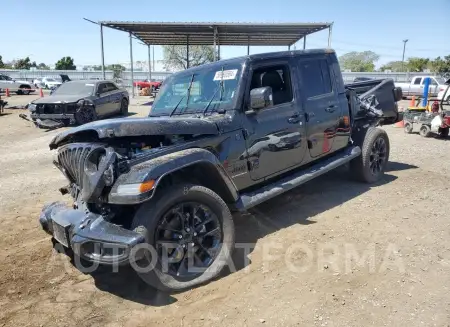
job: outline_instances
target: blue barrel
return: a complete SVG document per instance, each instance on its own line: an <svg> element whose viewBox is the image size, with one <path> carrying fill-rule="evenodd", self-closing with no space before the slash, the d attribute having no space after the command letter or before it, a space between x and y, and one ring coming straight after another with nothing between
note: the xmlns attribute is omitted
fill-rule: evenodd
<svg viewBox="0 0 450 327"><path fill-rule="evenodd" d="M428 102L428 95L429 91L430 79L429 77L426 77L424 81L423 99L422 100L422 107L426 107Z"/></svg>

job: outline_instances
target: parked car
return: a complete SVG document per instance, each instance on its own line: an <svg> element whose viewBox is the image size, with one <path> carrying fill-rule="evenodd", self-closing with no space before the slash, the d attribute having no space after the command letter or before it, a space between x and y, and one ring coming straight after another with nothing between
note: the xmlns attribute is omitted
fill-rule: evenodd
<svg viewBox="0 0 450 327"><path fill-rule="evenodd" d="M37 78L33 80L33 83L36 88L41 88L42 86L42 78Z"/></svg>
<svg viewBox="0 0 450 327"><path fill-rule="evenodd" d="M437 97L438 93L445 89L445 84L446 80L442 77L434 76L414 76L410 83L395 83L395 87L402 87L403 97L414 96L421 96L423 95L425 79L430 77L429 92L429 97Z"/></svg>
<svg viewBox="0 0 450 327"><path fill-rule="evenodd" d="M104 117L116 114L127 114L128 110L129 99L128 92L124 89L119 89L113 82L107 81L103 81L78 80L63 83L56 88L50 96L37 99L29 104L28 108L31 112L31 118L35 120L39 119L41 120L48 119L62 122L66 124L75 123L81 125L98 119Z"/></svg>
<svg viewBox="0 0 450 327"><path fill-rule="evenodd" d="M54 78L50 77L44 77L41 82L45 89L51 89L52 87L56 87L62 84L63 83L59 81Z"/></svg>
<svg viewBox="0 0 450 327"><path fill-rule="evenodd" d="M440 102L445 96L444 102L447 102L445 103L450 104L450 79L447 79L445 82L444 86L440 88L440 90L437 96L437 98Z"/></svg>
<svg viewBox="0 0 450 327"><path fill-rule="evenodd" d="M235 233L232 212L246 210L349 162L351 174L363 182L372 183L382 179L389 157L390 148L388 134L377 125L399 121L397 101L401 99L401 90L395 88L392 80L378 80L368 82L360 89L360 83L344 85L336 54L329 49L259 54L207 64L173 74L165 82L148 118L109 119L66 130L54 137L49 149L57 149L56 165L68 179L68 186L61 189L62 194L71 194L75 203L69 209L64 203L53 203L44 208L39 218L42 228L61 244L72 249L77 257L100 264L125 264L137 261L141 277L157 288L168 291L187 289L213 279L229 263L234 246ZM258 149L242 157L251 148Z"/></svg>
<svg viewBox="0 0 450 327"><path fill-rule="evenodd" d="M33 88L31 83L26 81L20 80L16 80L6 75L2 74L0 74L0 90L10 89L9 90L10 92L14 92L19 95L23 95L21 94L27 95L33 92L35 92L35 89Z"/></svg>
<svg viewBox="0 0 450 327"><path fill-rule="evenodd" d="M147 79L146 79L142 81L137 81L132 84L139 89L146 88L151 88L153 92L154 91L160 88L161 84L161 81L152 80L150 81Z"/></svg>

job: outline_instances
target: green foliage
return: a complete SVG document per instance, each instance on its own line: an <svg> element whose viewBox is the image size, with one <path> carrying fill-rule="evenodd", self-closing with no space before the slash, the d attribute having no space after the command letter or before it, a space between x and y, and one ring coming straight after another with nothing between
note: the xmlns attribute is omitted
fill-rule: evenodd
<svg viewBox="0 0 450 327"><path fill-rule="evenodd" d="M375 64L379 59L379 55L371 51L356 52L354 51L345 54L339 57L339 62L342 69L346 70L350 70L354 72L373 72L375 69Z"/></svg>
<svg viewBox="0 0 450 327"><path fill-rule="evenodd" d="M50 68L49 66L44 63L40 63L37 67L37 69L44 70L49 70Z"/></svg>
<svg viewBox="0 0 450 327"><path fill-rule="evenodd" d="M389 70L393 72L401 72L405 71L406 67L406 63L404 64L403 65L402 61L391 61L380 67L379 71L384 71Z"/></svg>
<svg viewBox="0 0 450 327"><path fill-rule="evenodd" d="M421 72L429 67L430 59L428 58L423 58L413 57L408 59L407 66L408 70L412 72Z"/></svg>
<svg viewBox="0 0 450 327"><path fill-rule="evenodd" d="M175 46L169 45L167 46L163 46L163 51L165 63L166 68L172 68L170 69L180 70L187 69L187 46ZM189 67L197 66L211 62L214 60L214 51L215 51L213 46L189 46Z"/></svg>
<svg viewBox="0 0 450 327"><path fill-rule="evenodd" d="M25 57L27 58L20 59L15 62L14 67L16 69L25 70L29 70L31 66L32 67L37 67L36 62L31 62L30 58L29 57Z"/></svg>
<svg viewBox="0 0 450 327"><path fill-rule="evenodd" d="M437 57L435 60L431 61L430 65L433 72L438 73L450 73L450 55L448 55L443 58L443 60L441 57Z"/></svg>
<svg viewBox="0 0 450 327"><path fill-rule="evenodd" d="M1 54L0 56L0 68L5 68L5 64L3 62Z"/></svg>
<svg viewBox="0 0 450 327"><path fill-rule="evenodd" d="M74 59L68 56L60 59L55 65L55 69L58 70L76 70L76 66L74 64Z"/></svg>

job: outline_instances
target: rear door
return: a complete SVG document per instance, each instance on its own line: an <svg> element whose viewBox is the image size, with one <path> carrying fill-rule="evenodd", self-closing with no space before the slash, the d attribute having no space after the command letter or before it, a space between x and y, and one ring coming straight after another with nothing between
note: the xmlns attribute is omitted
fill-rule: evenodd
<svg viewBox="0 0 450 327"><path fill-rule="evenodd" d="M304 104L306 123L306 130L310 155L314 158L329 153L332 148L333 143L342 113L340 108L336 89L332 81L329 67L330 63L325 55L312 58L305 58L299 57L298 62L301 83L300 88Z"/></svg>
<svg viewBox="0 0 450 327"><path fill-rule="evenodd" d="M423 94L423 84L422 86L423 78L421 77L415 77L412 81L410 85L409 91L409 95L419 95Z"/></svg>

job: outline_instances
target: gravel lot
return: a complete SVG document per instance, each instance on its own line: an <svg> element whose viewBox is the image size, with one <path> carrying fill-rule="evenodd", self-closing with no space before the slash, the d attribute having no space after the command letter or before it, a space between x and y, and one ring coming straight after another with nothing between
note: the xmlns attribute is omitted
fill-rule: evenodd
<svg viewBox="0 0 450 327"><path fill-rule="evenodd" d="M379 184L369 186L350 181L344 168L330 173L295 190L261 205L245 216L236 216L237 242L255 244L247 256L242 249L236 252L232 270L210 284L186 292L169 295L152 290L127 268L115 274L103 270L93 275L84 274L72 267L67 256L54 252L49 237L41 230L37 219L41 208L46 202L63 199L56 190L65 183L62 175L51 165L52 155L48 148L49 141L58 131L41 131L17 116L24 110L7 110L0 118L0 249L0 326L262 326L450 326L450 240L449 203L450 141L404 134L402 129L386 126L391 142L391 158L385 178ZM147 99L137 99L129 110L143 117L150 107L140 105ZM37 96L9 97L10 104L24 104Z"/></svg>

